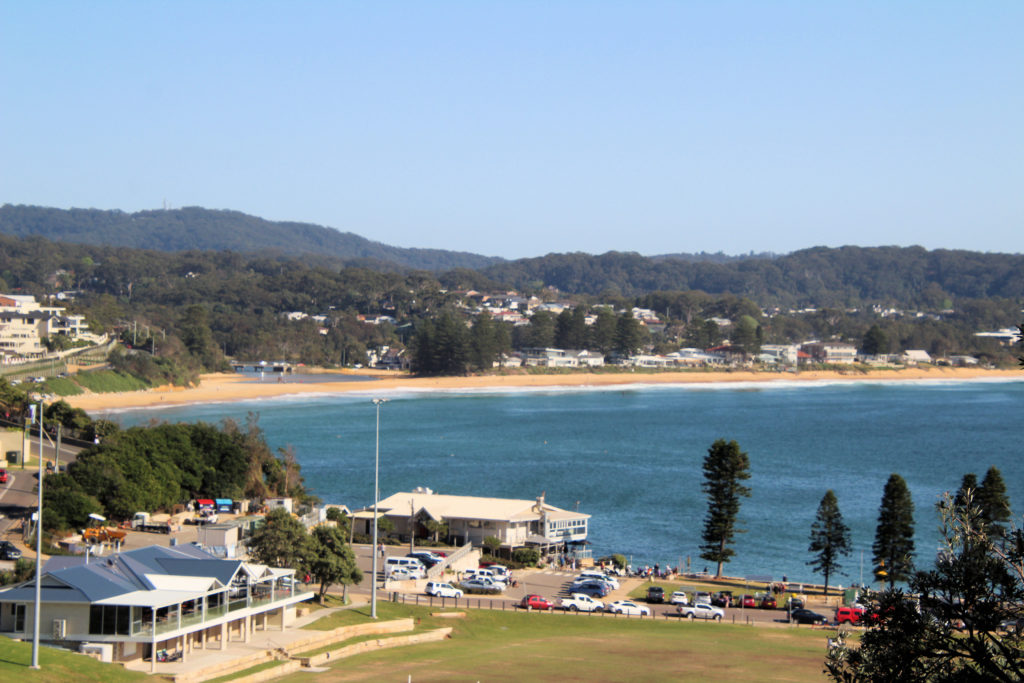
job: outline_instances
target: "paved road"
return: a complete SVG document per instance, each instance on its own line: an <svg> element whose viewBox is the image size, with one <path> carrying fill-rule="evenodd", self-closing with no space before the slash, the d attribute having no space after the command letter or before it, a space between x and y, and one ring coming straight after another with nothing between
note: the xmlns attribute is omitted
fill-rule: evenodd
<svg viewBox="0 0 1024 683"><path fill-rule="evenodd" d="M9 476L7 485L0 484L0 539L18 520L29 518L35 511L38 501L37 489L38 469L23 469L19 467L6 467ZM60 451L60 461L61 467L73 461L82 449L79 447L62 444ZM44 440L43 453L46 460L53 460L54 448ZM34 453L37 446L34 442L32 448Z"/></svg>

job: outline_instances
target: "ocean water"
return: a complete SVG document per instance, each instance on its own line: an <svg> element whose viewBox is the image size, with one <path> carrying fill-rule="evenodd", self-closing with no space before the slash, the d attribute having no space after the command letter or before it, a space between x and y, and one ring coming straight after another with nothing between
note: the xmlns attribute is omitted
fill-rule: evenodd
<svg viewBox="0 0 1024 683"><path fill-rule="evenodd" d="M735 558L725 567L730 575L819 580L808 567L808 537L818 504L827 489L835 490L844 519L851 529L854 551L833 583L845 584L870 578L870 552L884 483L893 471L905 477L914 499L918 565L931 564L939 541L935 504L944 490L956 490L964 473L975 472L980 480L991 464L1001 469L1018 522L1024 507L1024 376L1021 381L805 383L753 383L745 385L693 385L501 391L383 392L380 432L380 483L382 496L424 485L440 493L532 499L542 493L554 505L591 514L590 537L595 555L621 551L636 565L690 563L698 571L709 564L697 557L706 500L700 490L702 459L716 438L735 439L750 456L752 496L742 503ZM325 501L359 507L372 503L375 421L372 382L364 392L105 413L126 426L157 420L218 422L226 418L242 421L255 412L272 448L294 447L308 488Z"/></svg>

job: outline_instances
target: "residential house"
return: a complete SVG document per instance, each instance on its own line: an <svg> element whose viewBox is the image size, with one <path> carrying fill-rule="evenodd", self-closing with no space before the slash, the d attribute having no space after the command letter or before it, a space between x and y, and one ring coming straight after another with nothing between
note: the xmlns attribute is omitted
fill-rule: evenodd
<svg viewBox="0 0 1024 683"><path fill-rule="evenodd" d="M850 364L856 362L857 356L857 347L851 344L836 342L825 342L815 341L802 344L800 350L808 354L812 362L837 364L844 363Z"/></svg>
<svg viewBox="0 0 1024 683"><path fill-rule="evenodd" d="M91 560L88 556L61 556L52 558L42 569L40 639L58 646L100 645L113 661L150 660L155 671L155 652L161 649L177 651L186 662L190 652L198 648L227 649L232 641L247 642L255 630L284 630L295 618L295 604L313 597L313 593L296 591L293 569L273 568L232 559L218 559L191 544L173 547L151 546ZM0 592L0 635L21 639L30 638L34 630L35 578Z"/></svg>

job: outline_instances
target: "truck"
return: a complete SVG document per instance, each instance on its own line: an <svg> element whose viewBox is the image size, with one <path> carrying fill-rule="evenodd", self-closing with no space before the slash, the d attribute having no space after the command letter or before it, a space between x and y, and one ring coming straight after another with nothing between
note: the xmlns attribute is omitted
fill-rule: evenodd
<svg viewBox="0 0 1024 683"><path fill-rule="evenodd" d="M172 531L169 521L158 522L152 519L148 513L144 512L137 512L132 518L131 528L136 531L168 534Z"/></svg>
<svg viewBox="0 0 1024 683"><path fill-rule="evenodd" d="M706 603L696 603L691 605L677 605L677 612L680 618L686 618L693 620L697 618L701 619L710 620L721 621L724 616L724 612L721 608L715 607Z"/></svg>
<svg viewBox="0 0 1024 683"><path fill-rule="evenodd" d="M561 609L576 612L588 612L603 611L604 605L602 602L582 593L573 593L570 598L565 598L561 599L560 604Z"/></svg>

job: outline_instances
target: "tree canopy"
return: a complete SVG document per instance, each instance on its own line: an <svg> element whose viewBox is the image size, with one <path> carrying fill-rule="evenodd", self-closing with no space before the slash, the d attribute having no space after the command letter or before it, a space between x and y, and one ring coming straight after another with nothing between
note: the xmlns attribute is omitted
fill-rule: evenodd
<svg viewBox="0 0 1024 683"><path fill-rule="evenodd" d="M914 508L910 493L905 481L900 475L892 473L885 486L880 506L875 538L872 548L876 579L887 581L891 589L896 582L909 580L914 568L914 521L913 516Z"/></svg>

